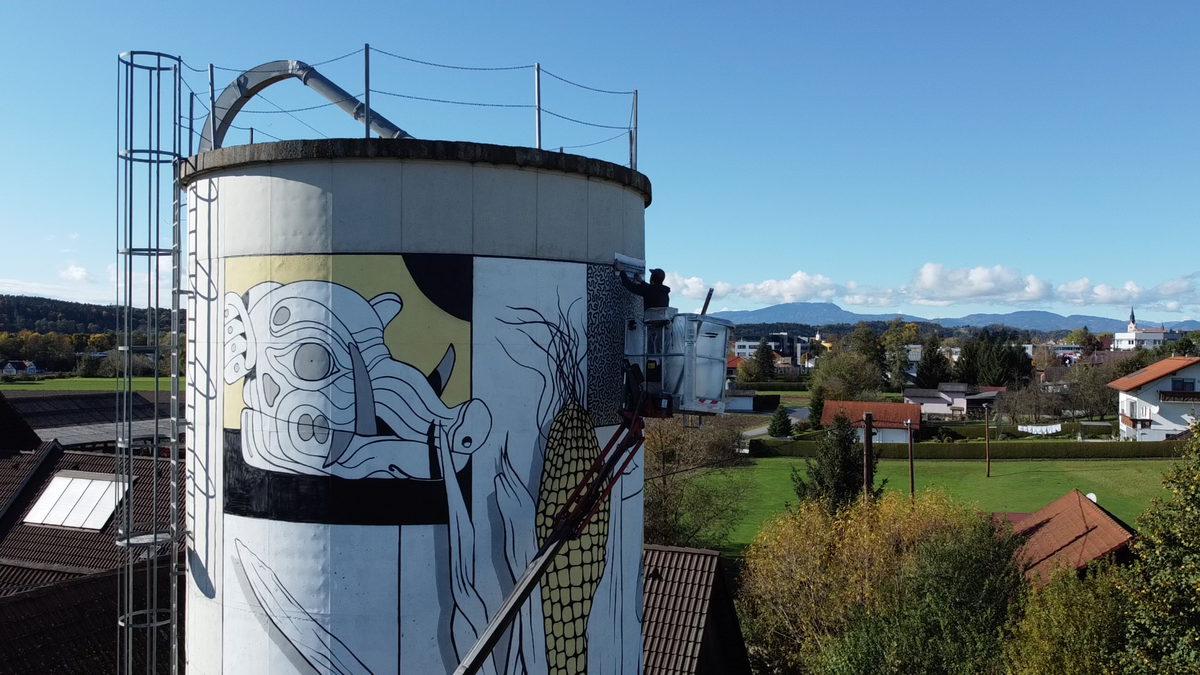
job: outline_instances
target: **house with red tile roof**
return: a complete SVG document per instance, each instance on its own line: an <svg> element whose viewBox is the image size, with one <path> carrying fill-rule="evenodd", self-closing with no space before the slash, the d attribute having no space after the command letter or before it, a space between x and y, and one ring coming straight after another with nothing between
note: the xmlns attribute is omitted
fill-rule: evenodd
<svg viewBox="0 0 1200 675"><path fill-rule="evenodd" d="M1026 542L1018 553L1028 565L1026 575L1032 582L1042 584L1048 582L1056 566L1078 571L1084 569L1089 562L1111 556L1119 563L1131 558L1129 547L1134 535L1131 528L1076 489L1029 515L1020 514L1013 526L1013 533L1026 537Z"/></svg>
<svg viewBox="0 0 1200 675"><path fill-rule="evenodd" d="M834 417L840 413L845 414L858 431L859 441L863 439L863 417L866 412L871 412L873 418L874 442L889 443L908 443L908 429L905 422L910 420L913 431L920 430L921 414L920 404L849 401L826 401L822 412L821 425L827 427L832 424Z"/></svg>
<svg viewBox="0 0 1200 675"><path fill-rule="evenodd" d="M1124 440L1161 441L1186 431L1200 416L1197 411L1200 406L1200 393L1197 389L1197 383L1200 379L1200 358L1175 356L1164 359L1107 384L1119 392L1118 404L1120 437Z"/></svg>

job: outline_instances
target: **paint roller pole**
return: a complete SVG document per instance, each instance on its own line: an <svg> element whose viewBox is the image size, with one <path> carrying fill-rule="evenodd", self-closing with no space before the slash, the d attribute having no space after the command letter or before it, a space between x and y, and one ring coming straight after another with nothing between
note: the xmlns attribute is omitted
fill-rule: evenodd
<svg viewBox="0 0 1200 675"><path fill-rule="evenodd" d="M915 501L914 457L912 429L912 419L906 419L904 424L907 430L908 438L908 453L910 481L910 502Z"/></svg>
<svg viewBox="0 0 1200 675"><path fill-rule="evenodd" d="M863 416L864 462L863 471L863 494L864 502L869 501L871 497L873 481L872 472L873 440L873 414L870 412L865 412Z"/></svg>
<svg viewBox="0 0 1200 675"><path fill-rule="evenodd" d="M535 140L537 149L542 149L541 111L541 97L540 76L541 72L540 67L540 63L534 63L535 73Z"/></svg>
<svg viewBox="0 0 1200 675"><path fill-rule="evenodd" d="M369 43L364 43L364 118L365 138L370 140L371 134L371 117L370 96L371 92L370 85L370 71L369 58L370 50Z"/></svg>
<svg viewBox="0 0 1200 675"><path fill-rule="evenodd" d="M702 316L706 315L714 290L710 288L707 293L707 295L702 309L700 313L701 317Z"/></svg>

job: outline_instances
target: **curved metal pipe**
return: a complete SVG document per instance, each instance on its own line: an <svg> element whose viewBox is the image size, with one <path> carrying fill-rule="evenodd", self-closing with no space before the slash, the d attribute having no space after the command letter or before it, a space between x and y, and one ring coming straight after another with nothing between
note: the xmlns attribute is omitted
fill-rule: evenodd
<svg viewBox="0 0 1200 675"><path fill-rule="evenodd" d="M228 85L215 102L209 116L213 122L206 118L199 147L199 153L222 147L223 140L238 112L257 94L274 83L294 77L327 99L356 120L366 121L366 106L356 98L303 62L291 60L281 60L264 64L244 72ZM389 121L376 111L370 110L370 128L384 138L412 138L412 136Z"/></svg>

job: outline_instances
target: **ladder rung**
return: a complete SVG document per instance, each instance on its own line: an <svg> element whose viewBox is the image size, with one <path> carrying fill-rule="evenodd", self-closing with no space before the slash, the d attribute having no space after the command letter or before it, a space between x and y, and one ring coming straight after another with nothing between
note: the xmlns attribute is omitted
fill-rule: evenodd
<svg viewBox="0 0 1200 675"><path fill-rule="evenodd" d="M119 254L134 256L167 256L172 255L174 251L170 248L124 248L119 250Z"/></svg>

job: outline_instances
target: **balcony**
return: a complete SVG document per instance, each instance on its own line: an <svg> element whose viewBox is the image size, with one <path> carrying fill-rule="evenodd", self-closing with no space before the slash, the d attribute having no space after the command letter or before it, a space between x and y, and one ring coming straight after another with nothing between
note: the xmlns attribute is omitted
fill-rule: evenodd
<svg viewBox="0 0 1200 675"><path fill-rule="evenodd" d="M1194 391L1159 390L1159 394L1160 402L1196 402L1200 401L1200 392Z"/></svg>
<svg viewBox="0 0 1200 675"><path fill-rule="evenodd" d="M1152 424L1152 419L1147 419L1131 418L1123 413L1119 414L1120 424L1124 426L1136 429L1150 429Z"/></svg>

